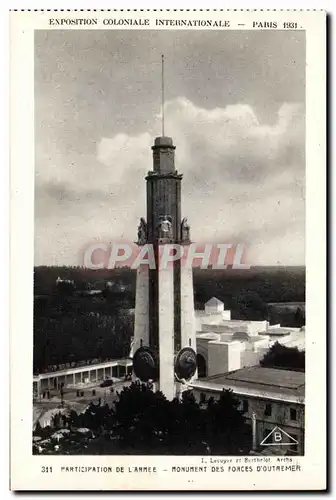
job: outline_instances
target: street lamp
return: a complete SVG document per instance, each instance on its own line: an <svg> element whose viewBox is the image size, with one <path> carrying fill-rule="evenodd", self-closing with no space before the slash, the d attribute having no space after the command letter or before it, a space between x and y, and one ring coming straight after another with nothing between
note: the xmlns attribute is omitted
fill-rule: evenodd
<svg viewBox="0 0 336 500"><path fill-rule="evenodd" d="M256 415L253 411L252 416L252 447L253 451L255 451L257 447L256 424L257 423L256 419Z"/></svg>

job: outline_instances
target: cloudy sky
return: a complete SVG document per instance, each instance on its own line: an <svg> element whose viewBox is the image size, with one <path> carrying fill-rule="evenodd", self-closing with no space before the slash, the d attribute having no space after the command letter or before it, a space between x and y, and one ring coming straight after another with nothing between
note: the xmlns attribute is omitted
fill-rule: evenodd
<svg viewBox="0 0 336 500"><path fill-rule="evenodd" d="M249 263L261 265L304 265L305 185L305 109L305 47L304 32L262 31L109 31L36 31L35 44L35 121L36 157L35 196L35 265L82 265L82 250L95 241L135 240L139 216L145 215L145 173L152 168L151 146L155 137L160 135L160 98L161 53L165 53L166 108L166 134L173 137L176 148L176 168L184 174L182 192L182 215L188 217L193 241L240 242L247 246Z"/></svg>

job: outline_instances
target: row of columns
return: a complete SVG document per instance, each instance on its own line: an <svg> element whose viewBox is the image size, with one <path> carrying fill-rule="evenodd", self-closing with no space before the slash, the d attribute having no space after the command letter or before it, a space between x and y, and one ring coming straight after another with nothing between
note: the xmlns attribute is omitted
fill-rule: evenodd
<svg viewBox="0 0 336 500"><path fill-rule="evenodd" d="M112 366L97 368L90 368L86 367L80 372L76 372L72 374L57 376L59 375L50 375L49 377L33 382L33 388L34 394L40 395L42 390L60 389L62 382L65 386L73 384L74 386L80 383L85 383L86 381L93 382L97 382L106 378L111 377L119 378L128 373L128 369L133 365L128 365L124 366L124 372L121 376L121 365L114 365ZM42 388L42 383L47 380L47 386ZM69 383L69 377L73 378ZM99 376L99 372L101 372L101 376Z"/></svg>

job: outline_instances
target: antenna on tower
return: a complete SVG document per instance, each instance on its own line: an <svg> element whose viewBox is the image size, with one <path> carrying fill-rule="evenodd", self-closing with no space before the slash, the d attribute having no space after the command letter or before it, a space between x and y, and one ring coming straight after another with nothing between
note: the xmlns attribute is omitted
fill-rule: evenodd
<svg viewBox="0 0 336 500"><path fill-rule="evenodd" d="M164 137L164 57L163 53L161 57L162 65L162 69L161 88L161 95L162 101L161 105L162 109L162 137Z"/></svg>

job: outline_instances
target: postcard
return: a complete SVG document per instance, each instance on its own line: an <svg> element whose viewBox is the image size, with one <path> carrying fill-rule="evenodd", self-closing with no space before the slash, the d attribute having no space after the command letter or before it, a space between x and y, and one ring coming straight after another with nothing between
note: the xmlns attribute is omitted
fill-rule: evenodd
<svg viewBox="0 0 336 500"><path fill-rule="evenodd" d="M13 11L10 15L11 221L11 306L10 357L11 489L17 491L41 490L172 491L326 490L326 15L324 11L94 10Z"/></svg>

